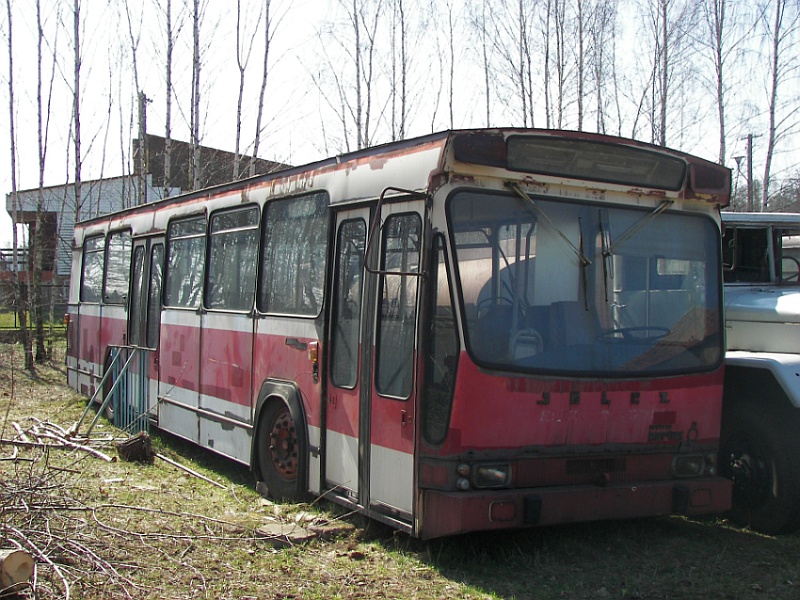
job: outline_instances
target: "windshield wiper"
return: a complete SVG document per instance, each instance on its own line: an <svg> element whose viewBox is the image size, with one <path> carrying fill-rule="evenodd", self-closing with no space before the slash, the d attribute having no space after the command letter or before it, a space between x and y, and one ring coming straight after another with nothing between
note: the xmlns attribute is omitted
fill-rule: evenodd
<svg viewBox="0 0 800 600"><path fill-rule="evenodd" d="M604 212L601 208L598 212L598 218L601 241L601 251L603 263L604 296L605 302L608 302L608 282L609 274L613 280L613 263L611 260L612 255L610 237L610 229L604 222Z"/></svg>
<svg viewBox="0 0 800 600"><path fill-rule="evenodd" d="M553 231L558 234L560 238L577 257L581 265L585 267L591 264L591 260L587 257L581 249L575 246L569 239L550 219L536 204L532 198L516 183L508 182L507 185L524 200L525 200L534 213Z"/></svg>
<svg viewBox="0 0 800 600"><path fill-rule="evenodd" d="M652 211L640 219L624 232L619 237L614 243L613 246L609 240L607 251L609 256L616 252L620 246L643 228L659 214L671 206L675 202L671 200L664 200ZM607 250L604 247L604 256Z"/></svg>

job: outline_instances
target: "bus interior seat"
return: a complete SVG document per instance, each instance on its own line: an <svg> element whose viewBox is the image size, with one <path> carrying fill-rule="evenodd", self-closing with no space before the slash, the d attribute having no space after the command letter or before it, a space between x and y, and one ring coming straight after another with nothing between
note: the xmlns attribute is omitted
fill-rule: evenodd
<svg viewBox="0 0 800 600"><path fill-rule="evenodd" d="M478 353L488 358L504 356L508 353L508 349L511 331L513 306L506 304L497 304L481 309L475 324L475 332L471 339Z"/></svg>
<svg viewBox="0 0 800 600"><path fill-rule="evenodd" d="M599 333L599 329L592 312L587 310L579 301L558 301L551 304L549 312L549 321L548 336L550 343L554 346L569 346L593 343Z"/></svg>

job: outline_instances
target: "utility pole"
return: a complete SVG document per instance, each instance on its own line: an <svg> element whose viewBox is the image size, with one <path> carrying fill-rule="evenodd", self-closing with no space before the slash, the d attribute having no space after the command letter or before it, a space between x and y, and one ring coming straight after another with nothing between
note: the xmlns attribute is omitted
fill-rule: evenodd
<svg viewBox="0 0 800 600"><path fill-rule="evenodd" d="M746 139L747 171L747 212L753 212L753 196L754 192L753 179L753 138L761 136L750 133L745 136L743 136L739 139ZM764 207L761 207L762 212Z"/></svg>
<svg viewBox="0 0 800 600"><path fill-rule="evenodd" d="M747 206L748 212L753 212L753 171L752 148L753 134L751 133L746 136L747 144L746 148L747 162Z"/></svg>
<svg viewBox="0 0 800 600"><path fill-rule="evenodd" d="M737 169L734 188L734 192L733 197L738 200L738 186L739 178L741 174L741 162L746 157L742 156L735 156L734 159L736 163ZM735 205L734 208L735 211Z"/></svg>
<svg viewBox="0 0 800 600"><path fill-rule="evenodd" d="M147 160L147 145L146 138L147 132L146 119L147 103L151 101L146 97L145 92L140 92L138 100L139 118L139 141L138 164L139 178L138 203L139 205L147 203Z"/></svg>

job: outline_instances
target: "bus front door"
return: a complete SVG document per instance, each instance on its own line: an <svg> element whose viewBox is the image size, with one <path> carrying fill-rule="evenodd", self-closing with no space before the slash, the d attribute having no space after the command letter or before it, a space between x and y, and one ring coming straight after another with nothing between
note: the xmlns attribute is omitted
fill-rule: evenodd
<svg viewBox="0 0 800 600"><path fill-rule="evenodd" d="M344 211L337 214L333 294L331 310L325 428L325 485L369 510L409 523L413 513L414 484L415 360L420 253L422 237L422 202L386 204L382 209L381 226L375 228L373 242L367 243L372 217L367 209ZM365 252L369 252L368 265L365 269Z"/></svg>

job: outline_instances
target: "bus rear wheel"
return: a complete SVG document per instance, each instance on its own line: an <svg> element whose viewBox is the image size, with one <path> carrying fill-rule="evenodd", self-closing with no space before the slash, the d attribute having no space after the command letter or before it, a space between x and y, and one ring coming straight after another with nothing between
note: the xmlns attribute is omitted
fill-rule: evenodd
<svg viewBox="0 0 800 600"><path fill-rule="evenodd" d="M749 526L752 530L771 535L793 532L800 528L800 445L792 430L797 427L797 420L784 418L763 407L758 408L742 404L726 407L723 417L719 462L722 474L733 481L731 520L743 526Z"/></svg>
<svg viewBox="0 0 800 600"><path fill-rule="evenodd" d="M280 500L304 500L306 488L305 478L307 455L307 448L303 423L296 423L289 407L281 400L272 400L264 407L259 428L258 453L259 467L262 479L266 485L270 497Z"/></svg>

